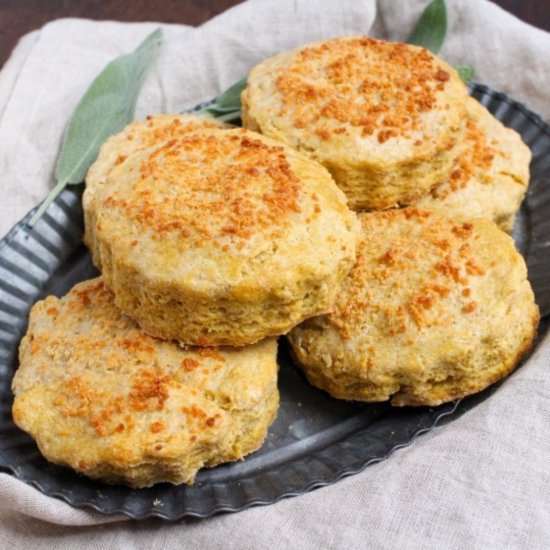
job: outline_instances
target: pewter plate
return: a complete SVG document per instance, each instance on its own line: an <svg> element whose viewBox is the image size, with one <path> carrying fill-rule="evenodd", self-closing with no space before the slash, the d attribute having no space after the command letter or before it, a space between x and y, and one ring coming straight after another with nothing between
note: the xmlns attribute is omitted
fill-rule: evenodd
<svg viewBox="0 0 550 550"><path fill-rule="evenodd" d="M88 479L69 470L48 463L40 454L33 440L14 425L11 416L12 395L10 385L17 363L17 347L26 329L29 308L38 300L49 294L63 295L77 282L97 274L81 241L83 229L80 186L66 189L50 207L44 217L31 229L25 224L32 212L16 225L0 243L0 470L10 473L46 494L63 500L76 507L87 507L106 514L121 513L135 519L154 517L175 520L185 517L206 517L223 512L235 512L254 505L265 505L331 484L388 457L397 449L407 446L418 436L458 417L498 390L498 384L477 395L435 408L393 408L386 404L362 404L339 401L310 386L292 362L286 344L281 342L279 358L281 407L262 449L240 462L201 471L194 486L176 486L160 484L148 489L133 490L122 486L112 486ZM524 106L484 86L474 85L470 92L508 126L516 129L533 151L531 186L513 231L516 244L526 259L532 284L543 316L550 312L550 127ZM539 339L547 330L550 323L547 318L541 323Z"/></svg>

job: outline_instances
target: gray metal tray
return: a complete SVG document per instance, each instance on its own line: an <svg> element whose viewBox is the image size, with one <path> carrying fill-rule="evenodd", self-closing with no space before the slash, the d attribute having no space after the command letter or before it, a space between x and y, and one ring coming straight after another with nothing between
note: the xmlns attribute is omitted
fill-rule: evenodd
<svg viewBox="0 0 550 550"><path fill-rule="evenodd" d="M280 410L262 449L239 462L200 472L194 486L158 485L148 489L134 490L121 486L112 486L83 477L70 470L53 465L43 459L32 439L14 425L11 416L12 395L10 385L17 363L17 346L26 329L28 313L33 303L49 294L63 295L77 282L97 275L82 241L81 186L66 189L50 207L44 217L31 229L25 224L32 212L16 225L0 243L0 471L6 471L44 492L77 507L89 507L106 514L122 513L136 519L155 516L173 521L186 516L207 517L217 513L238 511L253 505L271 504L285 497L295 496L335 482L391 455L396 449L409 445L417 436L458 417L498 390L498 384L475 396L438 407L397 409L385 404L361 404L336 400L309 385L299 370L293 365L285 341L281 342L279 358L280 368L279 386L282 398ZM517 221L513 236L528 265L530 278L543 316L550 312L550 127L524 106L484 86L474 85L471 93L507 125L518 130L533 152L531 186ZM547 331L549 322L543 319L540 330L541 335Z"/></svg>

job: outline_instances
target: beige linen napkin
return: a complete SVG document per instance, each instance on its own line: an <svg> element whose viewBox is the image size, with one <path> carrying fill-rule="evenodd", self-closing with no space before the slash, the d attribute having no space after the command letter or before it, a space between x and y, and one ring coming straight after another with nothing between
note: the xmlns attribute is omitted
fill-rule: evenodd
<svg viewBox="0 0 550 550"><path fill-rule="evenodd" d="M137 523L72 508L60 500L45 496L7 474L0 474L0 548L32 548L275 548L546 548L550 539L550 377L548 371L550 344L548 338L534 356L489 399L460 419L417 440L411 447L397 452L388 460L327 488L271 505L200 521L183 521L172 525L153 520ZM339 35L367 34L405 41L427 0L363 0L249 0L196 29L182 26L165 26L165 39L159 59L145 86L138 105L138 116L161 111L178 111L212 97L245 74L255 63L277 52L307 42ZM53 184L52 173L67 119L92 78L112 58L135 47L157 24L127 24L70 19L53 22L23 38L0 74L0 236L44 196ZM477 79L526 103L548 120L550 116L550 35L526 25L486 0L448 0L450 29L442 55L453 64L473 63L477 70Z"/></svg>

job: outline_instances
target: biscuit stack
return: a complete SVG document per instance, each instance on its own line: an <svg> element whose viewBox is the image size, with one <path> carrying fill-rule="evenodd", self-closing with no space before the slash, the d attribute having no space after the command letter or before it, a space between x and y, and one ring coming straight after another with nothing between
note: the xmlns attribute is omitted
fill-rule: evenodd
<svg viewBox="0 0 550 550"><path fill-rule="evenodd" d="M527 185L529 151L515 132L506 129L471 98L454 70L422 48L361 38L344 38L308 46L276 56L253 69L242 97L244 130L193 116L160 115L131 125L107 141L88 175L84 197L85 240L103 277L79 284L62 299L50 297L33 307L28 331L20 347L21 366L14 379L14 420L35 438L45 458L92 477L140 487L163 481L192 483L199 468L239 459L260 446L277 410L276 337L288 333L296 358L311 383L338 398L371 401L391 400L394 405L434 405L481 390L513 369L533 340L539 316L523 263L510 238L494 224L509 231Z"/></svg>
<svg viewBox="0 0 550 550"><path fill-rule="evenodd" d="M481 217L493 220L506 231L512 230L514 218L528 186L530 151L517 133L505 127L474 99L468 97L467 89L454 69L425 49L410 45L386 42L362 37L334 39L280 54L256 66L249 75L247 87L242 96L244 126L280 140L315 159L327 168L346 195L351 208L360 211L378 210L410 205L437 211L455 219Z"/></svg>
<svg viewBox="0 0 550 550"><path fill-rule="evenodd" d="M192 483L199 468L239 459L260 447L278 408L276 338L307 318L332 310L336 289L354 264L359 223L326 169L287 146L255 133L198 117L163 115L132 124L104 144L97 160L89 172L84 196L85 240L103 277L78 284L62 299L51 297L33 306L28 331L20 346L20 367L14 379L14 421L35 438L45 458L97 479L141 487L163 481Z"/></svg>
<svg viewBox="0 0 550 550"><path fill-rule="evenodd" d="M530 152L517 133L505 127L469 95L455 70L423 48L359 37L332 39L280 54L252 69L242 96L244 126L285 142L324 165L347 196L351 208L358 211L362 227L355 266L341 286L332 313L307 320L289 334L293 350L309 381L338 398L371 401L391 400L394 405L436 405L483 389L512 370L533 341L539 316L524 264L511 239L495 226L510 232L528 184Z"/></svg>

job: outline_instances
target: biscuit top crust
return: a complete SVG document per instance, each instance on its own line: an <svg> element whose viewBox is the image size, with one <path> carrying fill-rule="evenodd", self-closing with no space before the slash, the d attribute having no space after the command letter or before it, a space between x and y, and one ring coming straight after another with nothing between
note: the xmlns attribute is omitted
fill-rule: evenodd
<svg viewBox="0 0 550 550"><path fill-rule="evenodd" d="M277 117L289 121L289 128L284 129L285 134L298 133L308 143L339 142L346 136L354 136L363 141L370 137L380 145L395 139L411 141L410 146L421 153L430 140L440 142L456 129L463 116L467 90L454 69L425 49L401 43L393 43L362 37L332 39L280 54L253 69L248 80L249 88L245 93L245 102L249 105L251 118L257 121L263 133L274 136L269 121L264 121L260 109L267 112L266 117L275 118L272 126L282 129ZM264 126L269 126L267 133Z"/></svg>
<svg viewBox="0 0 550 550"><path fill-rule="evenodd" d="M444 69L428 51L399 43L390 43L367 38L359 38L326 42L320 45L305 48L297 53L290 67L277 77L276 84L285 105L295 105L294 123L297 128L303 127L318 116L361 128L362 135L370 135L376 132L378 141L382 143L391 137L403 136L410 137L410 130L418 129L420 113L427 112L436 107L436 92L442 91L451 77L450 72ZM326 139L331 138L328 129Z"/></svg>
<svg viewBox="0 0 550 550"><path fill-rule="evenodd" d="M104 201L105 205L121 208L134 223L154 231L154 238L163 239L175 232L184 238L194 238L199 242L212 239L221 246L242 246L243 240L249 239L258 227L263 229L282 224L289 214L299 212L300 179L292 169L282 146L269 144L248 133L238 132L227 135L223 133L191 135L182 139L169 141L140 158L138 178L133 182L131 198L118 200L109 195ZM181 186L185 192L178 192Z"/></svg>
<svg viewBox="0 0 550 550"><path fill-rule="evenodd" d="M13 387L17 397L30 391L36 397L53 395L53 412L61 419L51 427L61 429L60 436L78 435L62 431L79 428L81 437L113 438L119 442L120 459L133 460L137 446L130 438L142 435L159 441L157 451L168 452L173 433L184 434L190 445L227 428L230 412L247 409L261 403L274 388L276 379L276 340L270 339L245 349L183 347L173 342L157 340L149 336L115 307L113 297L99 278L80 283L61 299L51 296L33 306L28 333L20 347L21 366L15 377ZM25 418L33 413L16 406L14 413L18 422L25 424Z"/></svg>
<svg viewBox="0 0 550 550"><path fill-rule="evenodd" d="M144 149L184 134L202 129L231 127L230 126L217 120L201 116L187 115L170 115L161 114L157 115L150 115L146 117L145 121L131 124L124 130L125 138L129 141L139 140L140 149Z"/></svg>
<svg viewBox="0 0 550 550"><path fill-rule="evenodd" d="M313 273L332 272L339 259L353 254L356 237L356 216L347 208L346 199L326 169L285 145L250 131L235 128L187 135L134 155L113 171L97 201L97 235L108 245L119 260L137 266L147 261L149 270L166 282L175 278L200 286L214 281L221 290L229 282L244 278L252 281L261 275L271 280L297 277L294 269L306 269L300 277ZM326 250L317 253L321 242ZM254 285L263 286L257 279Z"/></svg>
<svg viewBox="0 0 550 550"><path fill-rule="evenodd" d="M478 307L478 300L491 302L483 283L486 274L496 265L492 257L494 246L504 244L499 253L509 258L509 268L522 264L521 258L509 241L511 239L489 221L455 222L433 213L412 208L358 215L363 228L356 264L342 286L334 310L328 317L328 322L338 330L345 341L361 334L369 324L375 323L382 337L398 337L411 345L427 326L443 326L458 322L459 317L470 317ZM480 237L490 234L489 244L480 242ZM498 289L487 290L498 294Z"/></svg>
<svg viewBox="0 0 550 550"><path fill-rule="evenodd" d="M95 194L95 187L104 184L107 177L114 167L122 163L132 154L181 136L202 130L228 128L232 127L220 121L201 116L160 114L147 116L145 120L134 121L125 127L122 132L110 137L101 147L97 160L91 167L86 177L87 191Z"/></svg>

